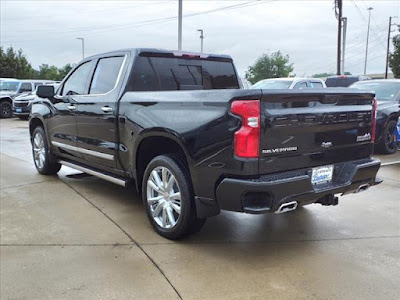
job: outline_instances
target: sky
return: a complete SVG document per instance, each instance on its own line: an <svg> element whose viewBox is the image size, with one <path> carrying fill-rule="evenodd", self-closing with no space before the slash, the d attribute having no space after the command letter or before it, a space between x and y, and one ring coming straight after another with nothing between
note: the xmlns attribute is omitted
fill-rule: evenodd
<svg viewBox="0 0 400 300"><path fill-rule="evenodd" d="M0 0L0 42L4 49L10 46L22 50L35 69L43 63L60 67L68 63L76 63L82 58L81 41L75 38L85 38L85 56L118 49L141 47L172 49L178 49L178 0L118 1L38 1ZM240 75L244 76L246 70L263 53L272 53L279 50L284 54L289 56L296 76L310 76L317 73L336 72L337 22L333 8L333 0L316 0L312 1L296 0L234 1L201 1L183 0L183 51L200 51L200 42L198 29L204 29L204 52L231 55ZM367 33L368 15L367 8L372 6L367 73L384 73L385 66L389 16L400 16L400 0L343 0L343 16L348 18L345 70L355 74L363 74ZM400 24L400 18L392 20Z"/></svg>

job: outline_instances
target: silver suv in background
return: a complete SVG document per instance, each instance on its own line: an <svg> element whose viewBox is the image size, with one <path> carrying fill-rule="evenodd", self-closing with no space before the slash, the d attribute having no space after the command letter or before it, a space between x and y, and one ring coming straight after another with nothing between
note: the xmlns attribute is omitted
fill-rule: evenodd
<svg viewBox="0 0 400 300"><path fill-rule="evenodd" d="M21 119L28 119L31 109L32 101L36 99L37 97L36 90L37 92L37 86L34 92L23 94L14 98L12 102L12 109L14 116L15 116ZM57 91L58 87L59 87L60 83L52 83L48 84L47 82L43 85L48 85L53 86L55 91Z"/></svg>
<svg viewBox="0 0 400 300"><path fill-rule="evenodd" d="M0 82L0 118L10 118L12 115L12 106L13 106L12 102L14 98L20 95L32 93L36 88L39 85L54 83L54 81L46 80L29 80L7 79L2 79Z"/></svg>
<svg viewBox="0 0 400 300"><path fill-rule="evenodd" d="M270 79L266 79L259 81L252 86L251 89L311 89L319 89L326 88L325 82L323 80L316 78L272 78Z"/></svg>

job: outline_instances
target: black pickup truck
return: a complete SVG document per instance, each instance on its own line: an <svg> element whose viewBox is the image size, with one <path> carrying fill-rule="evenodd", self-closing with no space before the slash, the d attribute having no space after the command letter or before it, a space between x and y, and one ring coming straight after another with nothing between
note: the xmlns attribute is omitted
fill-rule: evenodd
<svg viewBox="0 0 400 300"><path fill-rule="evenodd" d="M64 79L56 92L52 86L39 86L37 91L38 99L33 103L30 118L30 130L34 162L40 174L55 174L65 165L124 186L133 186L141 193L150 222L159 234L170 239L176 239L200 229L207 218L218 214L223 210L251 213L283 213L307 204L337 205L337 195L362 191L380 182L375 178L381 162L370 157L373 149L376 104L373 94L355 90L328 89L318 90L247 90L241 88L233 62L229 56L188 53L150 49L133 49L112 52L85 58Z"/></svg>

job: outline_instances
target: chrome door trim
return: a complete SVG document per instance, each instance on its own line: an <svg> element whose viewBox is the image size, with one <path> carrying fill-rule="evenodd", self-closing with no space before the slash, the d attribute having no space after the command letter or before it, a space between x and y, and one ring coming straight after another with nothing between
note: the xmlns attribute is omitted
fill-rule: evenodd
<svg viewBox="0 0 400 300"><path fill-rule="evenodd" d="M61 160L58 160L59 163L66 166L80 171L97 177L108 181L121 186L126 187L126 181L123 180L115 177L98 172L76 164Z"/></svg>
<svg viewBox="0 0 400 300"><path fill-rule="evenodd" d="M114 160L114 156L109 154L99 152L87 149L66 144L57 142L55 141L50 142L55 146L73 151L79 152L80 153L89 155L97 157L108 160Z"/></svg>

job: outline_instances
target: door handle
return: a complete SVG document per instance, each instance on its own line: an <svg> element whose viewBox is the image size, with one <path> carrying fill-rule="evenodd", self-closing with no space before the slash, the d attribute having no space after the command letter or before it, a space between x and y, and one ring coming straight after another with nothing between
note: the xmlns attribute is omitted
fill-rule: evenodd
<svg viewBox="0 0 400 300"><path fill-rule="evenodd" d="M103 112L112 112L113 110L113 108L108 106L105 106L101 108Z"/></svg>
<svg viewBox="0 0 400 300"><path fill-rule="evenodd" d="M74 105L69 105L66 107L70 110L75 110L76 108L76 106Z"/></svg>

